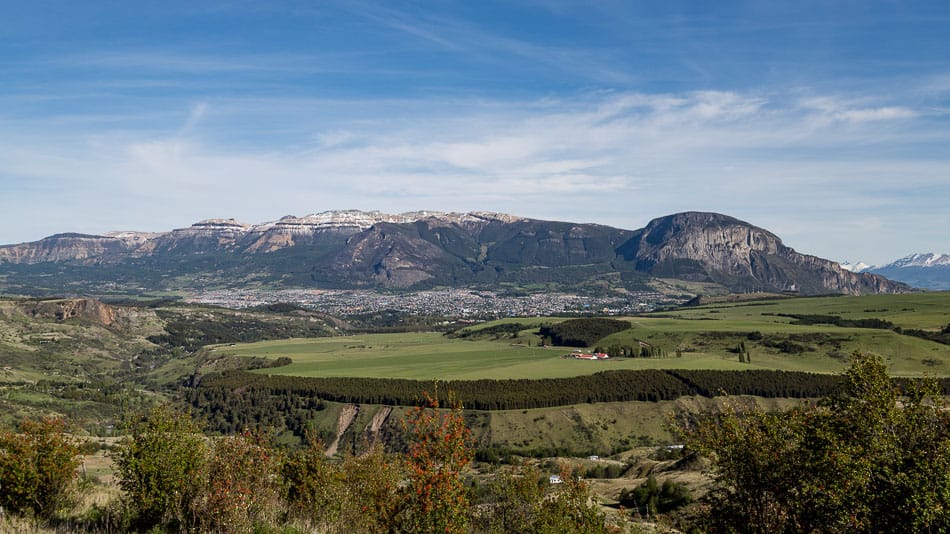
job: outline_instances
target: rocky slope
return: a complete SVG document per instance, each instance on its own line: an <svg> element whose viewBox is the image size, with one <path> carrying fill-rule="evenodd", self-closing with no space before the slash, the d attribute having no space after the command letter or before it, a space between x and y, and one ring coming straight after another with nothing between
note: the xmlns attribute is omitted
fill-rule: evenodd
<svg viewBox="0 0 950 534"><path fill-rule="evenodd" d="M807 294L838 293L851 294L888 293L907 289L880 276L853 273L842 268L839 264L813 256L801 254L783 244L778 237L767 231L731 217L713 213L686 212L652 220L636 240L624 246L625 257L636 262L637 269L658 276L700 281L711 280L736 290L775 290Z"/></svg>
<svg viewBox="0 0 950 534"><path fill-rule="evenodd" d="M31 243L0 247L0 262L9 268L8 278L28 289L39 280L53 288L59 277L74 282L74 287L89 287L93 280L155 288L217 287L261 282L276 283L284 286L418 288L451 285L479 286L553 284L563 288L602 284L642 290L650 276L715 283L735 291L782 291L810 294L836 293L853 294L900 292L909 288L876 275L851 273L833 262L795 252L770 232L721 214L690 212L655 219L642 229L633 231L592 224L542 221L495 213L414 212L395 215L351 210L319 213L302 217L288 216L267 224L249 225L230 219L209 219L185 228L157 234L127 232L98 236L62 234Z"/></svg>

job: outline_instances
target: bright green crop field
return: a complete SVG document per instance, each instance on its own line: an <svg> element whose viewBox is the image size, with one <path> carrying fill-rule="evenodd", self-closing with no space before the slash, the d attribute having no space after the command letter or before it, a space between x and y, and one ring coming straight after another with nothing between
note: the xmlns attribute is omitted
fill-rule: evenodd
<svg viewBox="0 0 950 534"><path fill-rule="evenodd" d="M694 369L776 369L819 372L838 372L847 366L849 355L855 351L882 354L894 375L950 375L950 346L885 329L847 328L827 324L791 325L793 319L776 314L803 314L836 316L848 319L883 319L899 327L937 331L950 323L950 292L886 296L806 298L719 304L628 318L633 328L600 340L599 346L647 344L664 350L665 358L616 358L605 361L585 361L561 358L572 349L561 347L539 347L538 327L544 323L557 323L565 318L507 319L467 328L474 332L464 340L435 333L378 334L272 341L216 347L216 353L275 358L287 355L294 361L291 365L258 371L270 374L331 377L342 376L424 379L534 378L574 376L615 369L681 368ZM525 328L514 334L478 333L501 323L520 323ZM735 350L741 341L750 355L750 363L741 363Z"/></svg>

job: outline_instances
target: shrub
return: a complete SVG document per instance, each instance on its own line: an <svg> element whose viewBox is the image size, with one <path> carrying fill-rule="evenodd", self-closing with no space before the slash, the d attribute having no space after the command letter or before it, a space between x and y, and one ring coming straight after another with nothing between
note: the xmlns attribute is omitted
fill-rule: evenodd
<svg viewBox="0 0 950 534"><path fill-rule="evenodd" d="M120 487L124 490L129 509L139 526L149 527L158 525L183 529L195 524L194 509L203 490L208 458L208 448L198 426L188 414L177 413L166 405L159 405L146 414L131 418L127 423L127 434L119 443L113 455Z"/></svg>
<svg viewBox="0 0 950 534"><path fill-rule="evenodd" d="M240 434L215 439L208 465L208 484L200 502L197 517L208 529L230 532L251 532L255 525L274 524L281 512L280 493L280 461L278 453L269 446L264 435L246 431Z"/></svg>
<svg viewBox="0 0 950 534"><path fill-rule="evenodd" d="M819 406L804 406L785 413L731 410L693 426L688 420L681 424L688 445L713 459L717 486L708 496L709 512L707 519L712 530L754 532L940 532L950 531L950 416L934 381L909 381L903 396L888 375L882 359L858 354L846 374L844 390L825 399Z"/></svg>
<svg viewBox="0 0 950 534"><path fill-rule="evenodd" d="M349 534L354 532L367 533L384 533L390 531L394 515L398 510L398 486L403 474L397 462L391 461L378 444L371 447L369 451L359 456L347 456L342 463L327 461L321 442L310 435L308 448L291 454L282 467L286 491L286 500L294 517L308 523L318 532Z"/></svg>
<svg viewBox="0 0 950 534"><path fill-rule="evenodd" d="M654 515L658 513L666 513L686 505L692 502L692 498L688 489L683 485L668 479L660 486L652 474L643 484L636 488L622 490L619 497L619 501L622 506L633 510L640 514L649 515Z"/></svg>
<svg viewBox="0 0 950 534"><path fill-rule="evenodd" d="M66 425L64 419L46 418L38 421L26 420L21 423L18 432L0 432L0 507L15 513L31 515L41 519L50 519L58 512L74 503L78 493L76 482L81 453L79 444L65 433Z"/></svg>

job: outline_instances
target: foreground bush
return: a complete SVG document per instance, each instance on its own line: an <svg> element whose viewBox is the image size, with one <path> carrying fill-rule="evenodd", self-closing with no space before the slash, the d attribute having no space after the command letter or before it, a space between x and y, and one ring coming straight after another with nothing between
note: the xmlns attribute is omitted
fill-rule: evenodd
<svg viewBox="0 0 950 534"><path fill-rule="evenodd" d="M934 381L921 380L910 382L903 397L888 376L883 362L879 357L857 356L845 377L846 387L842 393L829 397L815 407L802 407L786 413L746 412L729 411L720 416L697 424L680 424L688 445L713 459L718 487L709 498L708 528L715 532L950 532L950 416Z"/></svg>
<svg viewBox="0 0 950 534"><path fill-rule="evenodd" d="M240 434L216 439L207 460L207 482L196 505L196 516L205 529L213 531L236 532L251 532L255 526L276 524L282 515L280 468L281 463L280 454L269 446L266 436L246 431Z"/></svg>
<svg viewBox="0 0 950 534"><path fill-rule="evenodd" d="M176 412L166 405L159 405L146 414L133 418L127 423L126 435L119 443L113 457L120 486L125 491L126 503L135 524L141 527L161 525L182 530L196 524L195 510L204 490L206 469L209 455L208 447L199 427L189 415Z"/></svg>
<svg viewBox="0 0 950 534"><path fill-rule="evenodd" d="M410 441L409 450L405 458L409 475L404 508L401 516L402 526L406 532L433 532L464 533L468 522L468 498L461 474L475 456L470 431L464 421L461 404L450 397L450 411L439 411L439 401L425 394L425 404L410 411L405 426Z"/></svg>
<svg viewBox="0 0 950 534"><path fill-rule="evenodd" d="M49 519L65 508L73 504L78 494L76 482L77 469L80 464L80 447L66 432L66 423L63 419L46 418L38 421L26 420L21 423L17 432L0 432L0 508L14 513L28 515L41 519Z"/></svg>
<svg viewBox="0 0 950 534"><path fill-rule="evenodd" d="M341 462L331 462L326 458L322 443L312 439L308 448L290 455L283 467L287 504L290 511L290 520L307 526L314 531L328 534L381 533L391 532L401 493L399 484L406 473L397 458L385 454L379 445L371 447L369 451L359 456L348 456Z"/></svg>

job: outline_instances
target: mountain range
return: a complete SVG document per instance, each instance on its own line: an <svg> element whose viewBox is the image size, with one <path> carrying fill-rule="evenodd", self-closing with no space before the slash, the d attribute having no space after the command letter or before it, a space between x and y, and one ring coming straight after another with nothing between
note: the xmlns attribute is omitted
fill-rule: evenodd
<svg viewBox="0 0 950 534"><path fill-rule="evenodd" d="M842 263L842 267L853 272L878 274L893 280L903 282L914 287L933 290L950 290L950 254L924 253L916 253L904 257L882 266L873 266L860 262L854 263L846 262Z"/></svg>
<svg viewBox="0 0 950 534"><path fill-rule="evenodd" d="M160 233L114 232L103 235L57 234L35 242L0 246L0 291L31 294L98 291L125 293L147 290L185 290L238 287L366 288L392 290L409 290L448 286L586 290L644 290L657 278L710 284L732 292L764 291L806 294L860 294L904 292L910 287L875 274L850 272L834 262L794 251L769 231L720 213L681 212L652 220L644 229L626 230L601 225L539 220L490 212L453 213L422 211L394 215L348 209L298 217L290 216L253 226L230 219L209 219L185 228Z"/></svg>

